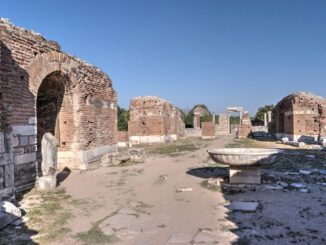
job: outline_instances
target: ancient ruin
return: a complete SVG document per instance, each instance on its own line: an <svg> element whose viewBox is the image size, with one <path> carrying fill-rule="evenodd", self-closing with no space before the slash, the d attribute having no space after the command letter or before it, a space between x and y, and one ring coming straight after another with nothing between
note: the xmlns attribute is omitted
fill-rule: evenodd
<svg viewBox="0 0 326 245"><path fill-rule="evenodd" d="M193 112L194 114L193 128L196 129L197 129L201 128L202 124L201 126L201 117L205 115L209 115L210 113L202 106L197 106L194 110Z"/></svg>
<svg viewBox="0 0 326 245"><path fill-rule="evenodd" d="M216 134L219 135L227 135L234 134L239 138L246 138L250 136L252 131L252 128L250 116L248 111L244 111L244 107L227 107L226 111L228 112L219 115L219 120L217 125L216 126ZM232 112L238 112L240 117L239 124L236 125L234 124L231 125L230 118ZM233 130L232 126L236 127Z"/></svg>
<svg viewBox="0 0 326 245"><path fill-rule="evenodd" d="M117 127L116 93L112 86L112 82L108 76L97 68L75 57L61 51L60 46L55 42L47 40L39 34L15 26L5 19L0 19L0 119L0 176L5 176L0 178L0 193L5 195L34 185L42 159L41 140L43 135L48 132L52 133L59 141L58 156L58 168L64 167L85 169L91 164L99 161L103 154L117 151L117 141L116 137Z"/></svg>
<svg viewBox="0 0 326 245"><path fill-rule="evenodd" d="M130 105L130 120L128 123L128 127L129 141L133 144L160 142L172 141L178 139L184 135L185 126L182 120L180 110L169 102L156 96L145 96L141 97L136 97L131 100Z"/></svg>
<svg viewBox="0 0 326 245"><path fill-rule="evenodd" d="M326 99L308 92L301 92L297 93L291 94L281 100L274 108L272 112L272 120L269 126L269 131L277 138L287 137L291 140L295 141L312 142L320 140L326 136L326 120L325 116L326 108Z"/></svg>

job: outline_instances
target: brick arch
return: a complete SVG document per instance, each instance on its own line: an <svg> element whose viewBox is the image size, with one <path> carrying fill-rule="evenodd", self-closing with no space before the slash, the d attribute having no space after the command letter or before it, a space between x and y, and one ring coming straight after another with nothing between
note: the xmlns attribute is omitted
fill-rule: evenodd
<svg viewBox="0 0 326 245"><path fill-rule="evenodd" d="M49 52L41 54L35 57L29 64L26 70L27 70L29 77L29 89L36 99L37 93L40 86L45 78L52 73L59 71L64 72L62 68L69 63L70 63L72 58L67 55L66 54L54 51ZM68 76L71 81L72 77ZM69 74L64 74L67 75Z"/></svg>

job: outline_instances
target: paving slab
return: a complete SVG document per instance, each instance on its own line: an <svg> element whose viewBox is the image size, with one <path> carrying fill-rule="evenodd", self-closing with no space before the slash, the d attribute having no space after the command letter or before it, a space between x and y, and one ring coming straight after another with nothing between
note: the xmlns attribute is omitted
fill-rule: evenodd
<svg viewBox="0 0 326 245"><path fill-rule="evenodd" d="M232 210L237 211L252 211L252 212L256 211L257 208L259 204L258 202L254 202L240 201L237 201L233 202L228 206L227 207Z"/></svg>

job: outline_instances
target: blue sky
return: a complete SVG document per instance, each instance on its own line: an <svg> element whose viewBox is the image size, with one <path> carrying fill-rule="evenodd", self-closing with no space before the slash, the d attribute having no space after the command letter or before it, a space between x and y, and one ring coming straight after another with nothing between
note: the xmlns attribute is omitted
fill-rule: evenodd
<svg viewBox="0 0 326 245"><path fill-rule="evenodd" d="M267 104L274 104L287 94L299 91L309 91L326 97L326 1L322 0L259 0L255 1L215 0L147 0L118 0L114 1L96 0L31 0L27 1L11 0L0 0L0 16L11 19L14 24L40 33L47 38L59 42L63 50L79 57L97 66L109 75L118 94L118 103L127 108L131 97L145 95L156 95L164 98L181 108L189 108L198 103L206 104L210 110L216 113L224 112L226 106L244 106L253 115L260 106Z"/></svg>

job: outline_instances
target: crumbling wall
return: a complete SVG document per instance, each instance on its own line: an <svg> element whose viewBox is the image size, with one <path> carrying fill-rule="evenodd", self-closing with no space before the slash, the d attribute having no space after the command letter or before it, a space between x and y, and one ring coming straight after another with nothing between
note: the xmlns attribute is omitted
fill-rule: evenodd
<svg viewBox="0 0 326 245"><path fill-rule="evenodd" d="M143 97L137 97L132 99L130 105L130 120L128 123L128 128L129 138L131 142L135 144L139 143L162 142L162 141L175 140L184 135L184 129L185 127L181 117L181 111L167 101L155 96L145 96Z"/></svg>
<svg viewBox="0 0 326 245"><path fill-rule="evenodd" d="M60 136L60 143L58 156L59 166L67 166L73 168L85 168L90 164L98 161L103 154L117 150L117 126L116 93L112 86L112 82L108 76L97 68L61 51L59 45L55 42L47 40L39 34L15 26L4 19L0 19L0 107L1 111L0 118L0 134L4 134L8 145L6 160L0 157L0 165L10 165L14 170L15 184L10 185L19 188L33 184L36 176L37 160L36 156L37 144L41 137L37 137L38 129L37 120L37 104L40 94L38 93L41 86L48 79L56 81L55 75L61 78L64 84L64 97L61 105L58 109L59 113L55 124ZM6 172L4 176L13 176L12 172ZM43 109L50 111L50 103ZM49 120L54 120L47 116Z"/></svg>
<svg viewBox="0 0 326 245"><path fill-rule="evenodd" d="M216 125L214 121L210 121L212 122L202 122L202 126L201 130L202 134L202 138L215 138L216 136Z"/></svg>
<svg viewBox="0 0 326 245"><path fill-rule="evenodd" d="M238 138L246 138L250 136L251 136L252 128L252 126L249 113L250 112L244 111L242 117L242 123L238 125L238 130L237 135L238 133Z"/></svg>
<svg viewBox="0 0 326 245"><path fill-rule="evenodd" d="M326 121L325 117L326 105L326 101L323 97L317 96L308 92L301 92L299 93L291 94L283 98L274 108L272 112L272 120L269 126L269 131L274 134L276 138L287 137L291 140L299 141L312 142L316 141L326 136Z"/></svg>

